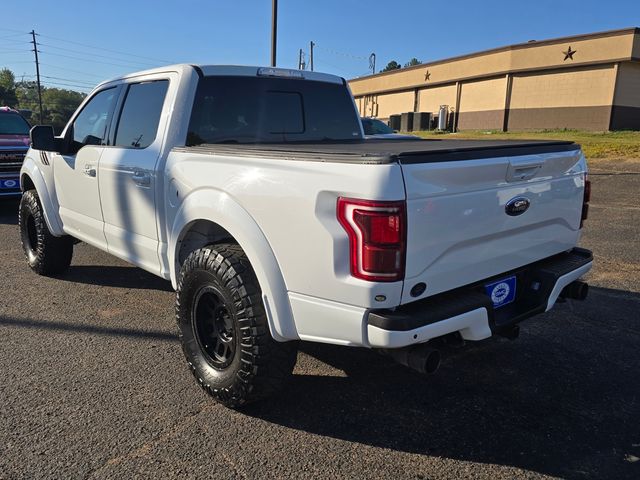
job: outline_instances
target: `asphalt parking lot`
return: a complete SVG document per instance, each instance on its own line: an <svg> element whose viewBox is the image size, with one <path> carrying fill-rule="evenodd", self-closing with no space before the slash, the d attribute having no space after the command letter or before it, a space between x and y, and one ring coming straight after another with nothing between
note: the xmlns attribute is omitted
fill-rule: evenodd
<svg viewBox="0 0 640 480"><path fill-rule="evenodd" d="M588 301L562 303L553 311L523 324L519 340L491 339L446 357L438 374L424 378L371 351L302 343L294 377L285 393L273 400L236 413L217 404L198 388L187 368L175 334L171 285L86 245L77 245L72 269L60 279L37 277L25 265L16 228L16 201L0 203L0 478L298 478L302 477L415 478L640 478L640 162L598 162L592 164L593 200L582 245L593 250L598 264L588 278L592 288Z"/></svg>

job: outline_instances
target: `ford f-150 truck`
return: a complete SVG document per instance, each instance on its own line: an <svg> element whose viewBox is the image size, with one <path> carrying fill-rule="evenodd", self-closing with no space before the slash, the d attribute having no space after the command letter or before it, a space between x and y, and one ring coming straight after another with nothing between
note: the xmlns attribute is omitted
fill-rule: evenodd
<svg viewBox="0 0 640 480"><path fill-rule="evenodd" d="M189 368L206 392L232 408L274 393L293 370L299 340L381 349L408 367L432 373L439 364L438 342L483 340L495 334L514 338L519 321L551 309L559 298L584 298L588 286L578 280L593 265L591 252L576 247L588 209L589 187L585 157L575 143L436 140L365 140L358 113L345 80L331 75L275 68L177 65L133 74L100 84L85 100L58 138L50 127L36 126L31 131L32 144L21 172L22 200L19 209L20 236L29 267L41 275L59 275L70 266L75 242L84 241L172 282L177 293L175 311L179 334Z"/></svg>
<svg viewBox="0 0 640 480"><path fill-rule="evenodd" d="M30 125L20 114L17 110L7 107L0 107L0 197L14 196L20 196L20 192L19 174L25 155L29 147L29 135Z"/></svg>

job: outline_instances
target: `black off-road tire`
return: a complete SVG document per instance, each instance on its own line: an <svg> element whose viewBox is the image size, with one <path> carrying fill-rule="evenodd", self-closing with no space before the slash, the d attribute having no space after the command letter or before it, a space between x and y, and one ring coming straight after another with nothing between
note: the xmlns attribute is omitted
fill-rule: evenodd
<svg viewBox="0 0 640 480"><path fill-rule="evenodd" d="M70 266L73 254L73 238L69 236L56 237L50 232L46 223L43 210L36 190L29 190L24 192L19 206L18 219L22 246L28 264L33 271L41 275L48 276L60 274L67 270Z"/></svg>
<svg viewBox="0 0 640 480"><path fill-rule="evenodd" d="M176 298L176 318L183 350L190 368L201 387L210 395L226 406L236 408L269 396L280 390L291 374L297 359L297 342L277 342L271 336L259 286L253 270L243 250L236 244L218 244L192 251L182 266L178 283Z"/></svg>

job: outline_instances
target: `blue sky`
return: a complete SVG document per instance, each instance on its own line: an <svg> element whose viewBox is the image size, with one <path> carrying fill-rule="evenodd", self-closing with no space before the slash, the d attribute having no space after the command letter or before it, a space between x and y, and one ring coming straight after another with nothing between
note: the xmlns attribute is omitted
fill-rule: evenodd
<svg viewBox="0 0 640 480"><path fill-rule="evenodd" d="M184 0L180 1L116 0L101 2L74 0L4 0L3 21L0 25L0 66L12 69L18 78L31 79L35 72L28 32L33 28L39 35L43 81L52 86L87 91L100 80L153 66L178 62L266 65L270 62L270 32L271 0ZM377 53L377 71L392 59L404 64L413 56L425 62L515 43L640 25L640 1L627 0L558 2L548 0L512 1L350 0L279 0L278 66L297 68L298 49L302 48L308 53L310 40L315 42L315 69L351 78L368 73L368 54Z"/></svg>

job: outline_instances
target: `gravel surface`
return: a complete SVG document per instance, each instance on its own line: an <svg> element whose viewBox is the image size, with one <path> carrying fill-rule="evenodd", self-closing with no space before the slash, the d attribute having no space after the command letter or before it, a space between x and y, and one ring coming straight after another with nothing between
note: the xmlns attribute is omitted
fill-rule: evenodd
<svg viewBox="0 0 640 480"><path fill-rule="evenodd" d="M640 163L626 164L624 172L612 162L597 162L593 168L593 201L582 245L595 251L597 266L588 278L592 287L588 301L559 304L552 312L523 323L519 340L491 339L449 353L436 376L422 377L369 350L302 343L294 376L287 390L275 399L237 412L225 409L203 394L189 373L177 340L173 314L174 296L170 284L84 244L77 245L71 271L57 279L38 277L26 267L16 226L16 201L0 201L0 375L0 479L77 478L400 478L640 478Z"/></svg>

